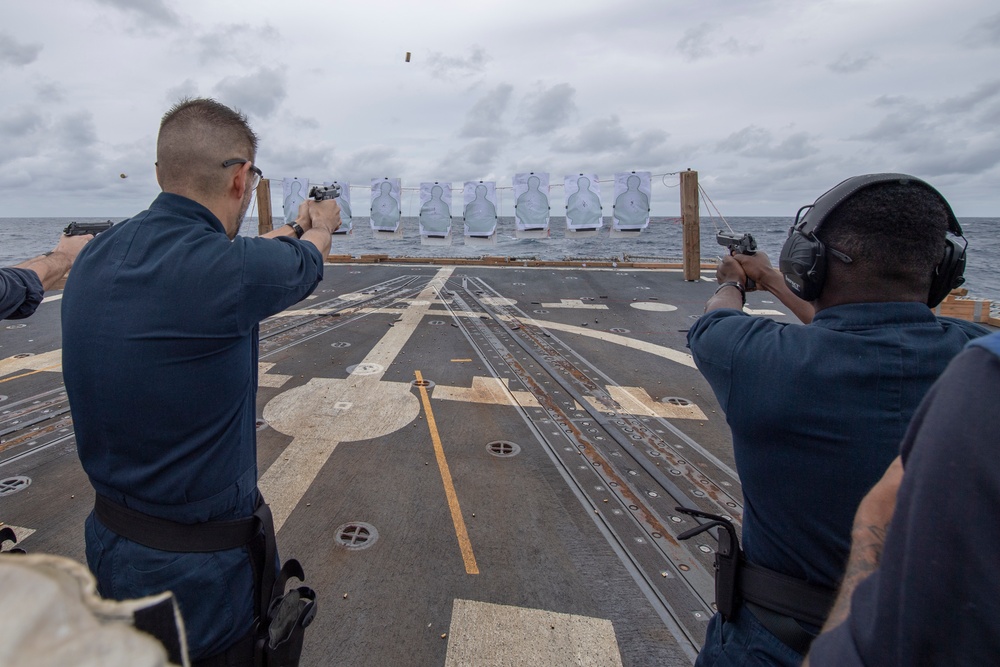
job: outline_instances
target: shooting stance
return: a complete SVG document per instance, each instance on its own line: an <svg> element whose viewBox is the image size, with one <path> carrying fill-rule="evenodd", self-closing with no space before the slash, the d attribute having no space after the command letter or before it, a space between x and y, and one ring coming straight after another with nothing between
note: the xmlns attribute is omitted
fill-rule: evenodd
<svg viewBox="0 0 1000 667"><path fill-rule="evenodd" d="M966 245L958 222L944 198L926 182L904 174L876 174L849 178L801 210L781 252L780 273L771 268L765 254L725 256L717 271L719 288L687 336L693 357L714 391L731 427L735 459L745 498L742 544L724 544L737 572L727 571L717 590L719 613L712 617L697 665L799 665L830 609L847 560L853 517L860 501L895 457L909 420L932 383L967 342L988 332L976 324L934 316L931 309L962 281ZM787 300L795 299L807 325L781 323L743 313L747 279ZM736 531L719 531L731 543Z"/></svg>
<svg viewBox="0 0 1000 667"><path fill-rule="evenodd" d="M315 612L314 593L303 586L284 595L285 579L304 577L295 560L279 569L270 511L259 494L255 430L259 322L309 296L323 277L323 263L340 220L336 201L305 201L295 222L254 239L237 235L262 171L255 165L257 140L245 116L211 99L193 99L178 103L163 117L158 134L156 176L163 191L146 210L102 234L82 252L67 283L62 307L64 379L71 406L80 460L98 496L85 527L87 560L103 596L115 599L139 598L171 589L176 597L187 628L190 653L195 665L297 665L304 629Z"/></svg>

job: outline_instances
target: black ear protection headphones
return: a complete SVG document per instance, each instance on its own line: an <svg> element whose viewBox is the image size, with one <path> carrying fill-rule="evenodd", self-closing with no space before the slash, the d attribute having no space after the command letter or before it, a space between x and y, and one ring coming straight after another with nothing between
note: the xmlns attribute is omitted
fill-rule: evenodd
<svg viewBox="0 0 1000 667"><path fill-rule="evenodd" d="M834 209L860 190L881 183L894 182L927 189L939 198L946 211L950 235L945 238L945 254L934 270L927 305L932 308L938 305L950 291L964 283L967 241L963 238L961 228L949 204L939 192L924 181L905 174L886 173L857 176L847 179L819 197L814 204L800 208L780 254L779 268L787 285L797 297L813 302L821 294L825 280L828 254L848 263L852 262L850 257L825 245L814 234Z"/></svg>

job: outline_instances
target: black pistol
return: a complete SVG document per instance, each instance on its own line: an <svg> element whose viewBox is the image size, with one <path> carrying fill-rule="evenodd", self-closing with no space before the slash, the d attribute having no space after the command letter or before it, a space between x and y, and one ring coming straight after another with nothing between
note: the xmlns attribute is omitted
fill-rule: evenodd
<svg viewBox="0 0 1000 667"><path fill-rule="evenodd" d="M91 235L95 236L111 228L114 224L110 220L100 223L81 223L73 221L64 229L63 233L67 236Z"/></svg>
<svg viewBox="0 0 1000 667"><path fill-rule="evenodd" d="M309 197L317 201L321 201L335 199L339 197L341 193L341 187L337 184L327 186L313 186L309 193Z"/></svg>
<svg viewBox="0 0 1000 667"><path fill-rule="evenodd" d="M748 233L741 235L734 233L726 233L721 231L717 233L717 242L721 245L728 247L731 254L737 254L754 255L757 250L757 244L752 234ZM746 287L747 291L755 289L756 286L754 281L748 277Z"/></svg>

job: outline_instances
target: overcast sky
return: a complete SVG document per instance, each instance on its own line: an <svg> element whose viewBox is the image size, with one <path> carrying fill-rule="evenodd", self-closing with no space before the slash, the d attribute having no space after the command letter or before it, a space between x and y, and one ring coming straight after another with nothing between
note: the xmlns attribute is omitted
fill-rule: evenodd
<svg viewBox="0 0 1000 667"><path fill-rule="evenodd" d="M494 180L509 188L514 172L549 171L553 185L568 174L593 173L610 180L617 171L647 170L657 175L691 168L723 216L788 215L849 175L896 170L924 178L944 192L959 216L1000 216L1000 7L995 0L571 0L507 0L503 2L382 0L378 2L178 0L47 0L43 2L3 2L0 18L0 216L129 216L145 208L158 191L153 170L157 124L168 107L183 96L210 96L247 113L261 140L257 163L267 178L305 176L316 182L335 179L367 186L372 177L400 177L405 189L426 181ZM678 216L676 175L653 180L653 215ZM605 214L610 216L611 183L602 185ZM280 183L273 183L275 212L280 212ZM355 203L368 198L363 190L353 190ZM512 214L509 190L502 213ZM561 188L552 188L553 203L563 196Z"/></svg>

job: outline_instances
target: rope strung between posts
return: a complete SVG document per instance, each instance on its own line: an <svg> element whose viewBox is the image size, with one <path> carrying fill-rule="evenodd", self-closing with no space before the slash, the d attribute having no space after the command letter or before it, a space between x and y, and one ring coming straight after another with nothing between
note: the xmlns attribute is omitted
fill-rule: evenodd
<svg viewBox="0 0 1000 667"><path fill-rule="evenodd" d="M716 206L700 183L699 182L698 187L701 196L709 203L709 208L715 210L716 216L710 216L720 218L729 230L730 232L734 231ZM716 228L717 230L721 229L717 223Z"/></svg>

